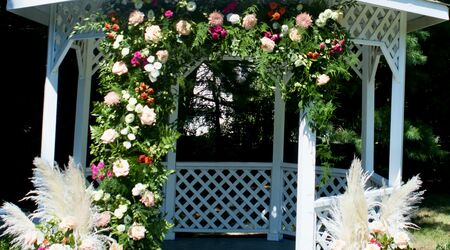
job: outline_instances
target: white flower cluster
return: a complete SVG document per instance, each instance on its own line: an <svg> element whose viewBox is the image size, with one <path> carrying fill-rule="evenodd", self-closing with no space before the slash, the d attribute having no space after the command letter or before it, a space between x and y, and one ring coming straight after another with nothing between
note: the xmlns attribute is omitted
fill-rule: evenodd
<svg viewBox="0 0 450 250"><path fill-rule="evenodd" d="M132 188L132 192L133 196L141 196L141 197L140 201L147 207L151 207L155 205L155 197L154 193L148 190L147 191L148 186L147 184L137 183L133 189Z"/></svg>
<svg viewBox="0 0 450 250"><path fill-rule="evenodd" d="M325 26L328 19L331 19L335 21L339 22L342 20L343 16L343 12L339 10L334 11L330 9L326 9L326 10L321 13L320 13L318 18L315 22L316 25L320 27L324 27Z"/></svg>
<svg viewBox="0 0 450 250"><path fill-rule="evenodd" d="M152 82L156 82L158 77L160 76L160 70L161 70L163 65L162 64L160 61L156 61L156 60L155 56L150 56L147 58L148 64L144 66L144 70L149 73L149 78Z"/></svg>

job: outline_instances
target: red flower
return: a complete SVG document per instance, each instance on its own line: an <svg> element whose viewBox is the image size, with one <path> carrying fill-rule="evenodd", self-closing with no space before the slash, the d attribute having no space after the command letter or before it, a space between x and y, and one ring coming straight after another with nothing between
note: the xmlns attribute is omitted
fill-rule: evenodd
<svg viewBox="0 0 450 250"><path fill-rule="evenodd" d="M111 29L111 25L109 23L105 23L105 26L104 26L106 30L110 30Z"/></svg>
<svg viewBox="0 0 450 250"><path fill-rule="evenodd" d="M120 26L119 25L115 23L114 25L113 23L112 29L117 32L120 28Z"/></svg>
<svg viewBox="0 0 450 250"><path fill-rule="evenodd" d="M154 93L154 89L153 88L149 88L147 91L148 94L150 95Z"/></svg>
<svg viewBox="0 0 450 250"><path fill-rule="evenodd" d="M151 105L152 104L155 102L155 99L151 97L147 99L147 104Z"/></svg>
<svg viewBox="0 0 450 250"><path fill-rule="evenodd" d="M271 10L273 10L277 8L278 6L279 5L275 2L270 2L269 5Z"/></svg>
<svg viewBox="0 0 450 250"><path fill-rule="evenodd" d="M140 99L146 100L148 97L147 93L143 92L145 93L141 93L140 97L142 98Z"/></svg>
<svg viewBox="0 0 450 250"><path fill-rule="evenodd" d="M286 10L286 8L284 7L280 7L278 11L281 15L285 14Z"/></svg>

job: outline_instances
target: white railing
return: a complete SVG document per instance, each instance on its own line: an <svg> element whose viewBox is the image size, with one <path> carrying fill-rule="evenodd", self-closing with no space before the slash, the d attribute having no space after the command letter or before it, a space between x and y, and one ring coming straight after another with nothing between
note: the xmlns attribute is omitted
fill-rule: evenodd
<svg viewBox="0 0 450 250"><path fill-rule="evenodd" d="M174 231L179 232L268 232L269 226L269 216L271 177L271 163L267 163L207 162L198 163L188 162L176 162L176 195L174 219L175 224Z"/></svg>
<svg viewBox="0 0 450 250"><path fill-rule="evenodd" d="M236 233L269 233L270 225L270 214L272 175L272 163L250 162L176 162L176 177L174 217L174 232ZM316 167L316 199L315 203L316 219L316 235L317 249L328 249L326 240L328 236L327 231L322 219L327 217L333 199L345 191L346 183L346 169ZM287 235L295 235L297 191L297 164L283 163L281 168L282 188L280 193L282 212L280 233ZM370 186L379 187L387 181L377 174L373 174L369 182ZM380 190L374 190L369 193L379 195Z"/></svg>

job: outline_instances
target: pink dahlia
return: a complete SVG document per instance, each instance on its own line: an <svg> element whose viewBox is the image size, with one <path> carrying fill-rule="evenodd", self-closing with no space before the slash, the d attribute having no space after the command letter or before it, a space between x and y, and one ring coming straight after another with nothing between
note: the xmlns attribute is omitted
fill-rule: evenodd
<svg viewBox="0 0 450 250"><path fill-rule="evenodd" d="M221 26L223 23L223 15L219 12L215 11L210 14L208 19L211 26Z"/></svg>
<svg viewBox="0 0 450 250"><path fill-rule="evenodd" d="M308 13L304 12L297 15L296 20L296 26L301 27L306 29L312 25L312 17Z"/></svg>

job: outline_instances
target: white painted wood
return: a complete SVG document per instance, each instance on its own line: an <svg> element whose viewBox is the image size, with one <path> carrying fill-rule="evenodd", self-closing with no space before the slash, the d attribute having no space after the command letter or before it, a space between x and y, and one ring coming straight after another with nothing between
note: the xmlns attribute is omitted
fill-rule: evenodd
<svg viewBox="0 0 450 250"><path fill-rule="evenodd" d="M449 19L448 14L448 7L442 4L435 2L420 0L358 0L358 2L387 8L396 10L401 11L406 11L412 13L433 17L438 19L442 19L444 21Z"/></svg>
<svg viewBox="0 0 450 250"><path fill-rule="evenodd" d="M25 8L34 7L43 5L47 5L59 3L74 1L75 0L8 0L7 3L7 9L9 10Z"/></svg>
<svg viewBox="0 0 450 250"><path fill-rule="evenodd" d="M95 41L91 39L82 42L82 46L83 48L82 53L77 53L77 56L81 56L84 58L78 58L79 63L79 77L77 91L75 126L74 137L73 156L75 163L79 164L82 166L86 166L89 126L89 118L92 72L92 68L94 57L93 50L95 47Z"/></svg>
<svg viewBox="0 0 450 250"><path fill-rule="evenodd" d="M285 103L282 97L279 83L277 83L275 88L274 123L273 148L271 180L270 219L270 230L267 239L271 241L280 241L283 237L281 233L282 205L282 165L284 157L284 139L285 117Z"/></svg>
<svg viewBox="0 0 450 250"><path fill-rule="evenodd" d="M402 178L403 147L404 123L404 113L405 91L405 82L406 60L406 12L401 12L400 33L400 37L398 54L399 58L399 72L398 77L393 76L392 83L391 112L390 141L389 162L389 186L400 183Z"/></svg>
<svg viewBox="0 0 450 250"><path fill-rule="evenodd" d="M54 39L54 34L53 30L54 22L50 22L48 39L47 62L47 67L46 78L44 88L43 119L42 124L41 149L41 157L49 163L53 165L55 153L57 114L58 83L58 68L54 69L52 63L54 56L54 46L55 48ZM55 20L55 10L53 6L51 9L51 20Z"/></svg>
<svg viewBox="0 0 450 250"><path fill-rule="evenodd" d="M272 163L264 162L176 162L176 167L178 168L182 168L191 169L189 168L198 169L212 169L210 168L219 169L239 169L243 168L248 169L269 169L272 167Z"/></svg>
<svg viewBox="0 0 450 250"><path fill-rule="evenodd" d="M314 209L315 191L315 178L316 136L309 126L305 111L300 112L299 138L298 143L298 172L297 187L297 207L296 230L296 239L295 250L314 249L315 241L315 213Z"/></svg>
<svg viewBox="0 0 450 250"><path fill-rule="evenodd" d="M177 183L176 179L176 175L172 173L168 178L165 189L165 204L166 220L173 224L175 212L176 188ZM175 110L170 114L169 120L171 124L175 124L178 118L179 100L178 96L179 92L179 83L172 87L172 93L175 97ZM176 152L170 151L167 156L167 168L171 170L176 170ZM167 240L175 240L175 233L172 228L166 235L165 238ZM176 148L176 142L175 145Z"/></svg>
<svg viewBox="0 0 450 250"><path fill-rule="evenodd" d="M375 79L376 65L374 65L374 58L373 60L374 49L370 46L364 46L363 51L363 68L362 91L362 165L365 170L369 172L373 172L374 168L374 136L375 128L374 130L375 120Z"/></svg>

